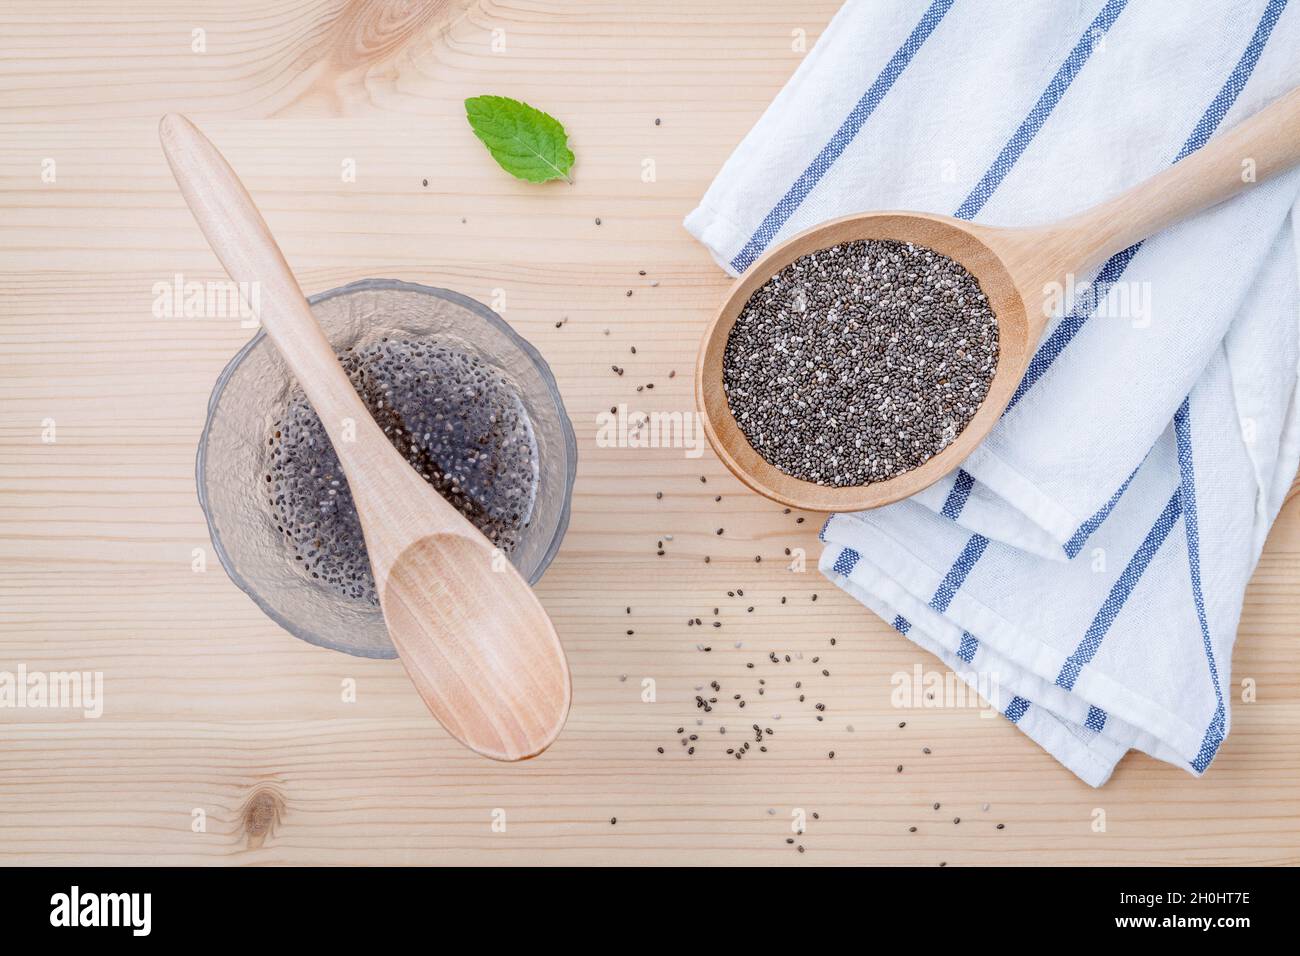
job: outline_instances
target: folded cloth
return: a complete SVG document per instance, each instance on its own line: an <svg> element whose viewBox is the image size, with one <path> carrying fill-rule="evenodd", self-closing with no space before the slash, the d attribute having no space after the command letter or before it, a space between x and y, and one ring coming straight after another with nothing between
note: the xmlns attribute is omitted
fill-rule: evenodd
<svg viewBox="0 0 1300 956"><path fill-rule="evenodd" d="M984 693L1020 728L1088 784L1100 786L1129 747L1202 774L1229 731L1231 655L1246 585L1300 461L1297 368L1300 357L1300 291L1296 219L1300 174L1287 173L1114 256L1092 275L1073 277L1009 409L982 445L947 479L908 500L869 512L832 515L823 528L822 572ZM1101 201L1188 155L1300 82L1300 10L1286 10L1288 0L1095 0L994 4L964 0L886 3L849 0L721 171L685 225L730 273L739 274L773 244L828 218L870 209L917 209L1007 226L1049 222Z"/></svg>

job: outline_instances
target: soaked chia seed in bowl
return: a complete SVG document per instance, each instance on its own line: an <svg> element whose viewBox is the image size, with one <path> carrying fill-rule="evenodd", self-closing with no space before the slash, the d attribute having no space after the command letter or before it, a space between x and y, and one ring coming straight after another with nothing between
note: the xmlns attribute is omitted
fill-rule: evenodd
<svg viewBox="0 0 1300 956"><path fill-rule="evenodd" d="M340 353L339 358L351 381L382 430L409 464L507 556L513 550L531 517L537 481L538 452L529 417L514 386L502 372L455 348L424 340L385 338L370 345ZM277 527L284 535L289 550L311 578L351 599L379 606L356 508L337 456L318 416L298 387L268 437L270 452L265 479Z"/></svg>
<svg viewBox="0 0 1300 956"><path fill-rule="evenodd" d="M723 385L732 414L753 448L770 464L793 477L829 487L861 486L893 478L919 467L950 444L971 421L987 393L998 363L999 339L997 321L976 278L954 260L926 247L889 240L862 240L843 243L799 257L758 288L743 307L729 335L723 357Z"/></svg>

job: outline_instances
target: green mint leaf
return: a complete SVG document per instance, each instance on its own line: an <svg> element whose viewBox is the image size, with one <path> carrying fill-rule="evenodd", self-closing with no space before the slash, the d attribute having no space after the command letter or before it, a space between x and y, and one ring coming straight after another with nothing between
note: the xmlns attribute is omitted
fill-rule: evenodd
<svg viewBox="0 0 1300 956"><path fill-rule="evenodd" d="M567 147L567 134L563 126L551 116L525 103L507 97L484 95L464 100L469 125L495 160L504 170L517 178L536 183L562 178L572 184L569 174L576 157Z"/></svg>

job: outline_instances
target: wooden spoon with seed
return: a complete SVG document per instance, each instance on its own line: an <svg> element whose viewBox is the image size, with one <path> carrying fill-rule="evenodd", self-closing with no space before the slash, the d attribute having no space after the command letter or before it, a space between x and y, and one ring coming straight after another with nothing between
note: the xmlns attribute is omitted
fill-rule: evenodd
<svg viewBox="0 0 1300 956"><path fill-rule="evenodd" d="M566 658L551 621L527 583L486 538L409 466L372 419L342 368L263 219L240 180L213 144L187 118L171 113L160 122L160 140L174 176L205 237L231 278L243 288L259 288L259 319L316 410L339 457L354 498L389 635L426 706L452 735L479 754L499 760L518 760L539 754L558 736L570 707L571 685Z"/></svg>
<svg viewBox="0 0 1300 956"><path fill-rule="evenodd" d="M1113 198L1069 218L1043 226L1014 228L986 226L950 217L916 212L872 212L832 220L790 238L761 257L737 280L701 342L696 373L696 398L710 443L728 469L753 490L785 505L816 511L850 511L874 508L915 494L958 467L994 427L1022 379L1048 321L1050 291L1148 236L1300 163L1300 91L1286 93L1258 113L1166 169ZM861 486L830 487L795 478L765 460L750 444L732 414L723 385L723 356L730 331L752 294L779 271L805 254L855 240L894 240L928 247L958 262L977 279L998 321L1000 354L992 382L979 410L952 442L919 467L890 479Z"/></svg>

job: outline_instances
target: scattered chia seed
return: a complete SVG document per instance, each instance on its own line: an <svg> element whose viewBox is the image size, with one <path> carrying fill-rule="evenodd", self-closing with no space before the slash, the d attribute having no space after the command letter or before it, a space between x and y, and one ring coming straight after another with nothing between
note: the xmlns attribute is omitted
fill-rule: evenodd
<svg viewBox="0 0 1300 956"><path fill-rule="evenodd" d="M827 487L861 486L889 479L917 468L952 442L973 418L987 392L999 359L998 324L976 279L957 262L926 247L886 240L847 242L797 258L753 293L730 332L723 356L723 384L730 407L742 432L762 457L786 474Z"/></svg>

